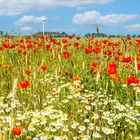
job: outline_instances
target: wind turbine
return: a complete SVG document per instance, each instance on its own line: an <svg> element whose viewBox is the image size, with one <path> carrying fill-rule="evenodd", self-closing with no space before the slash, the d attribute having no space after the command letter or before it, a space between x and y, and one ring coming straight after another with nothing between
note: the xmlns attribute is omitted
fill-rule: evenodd
<svg viewBox="0 0 140 140"><path fill-rule="evenodd" d="M46 19L44 18L43 17L42 24L43 35L44 37L45 27L45 23Z"/></svg>

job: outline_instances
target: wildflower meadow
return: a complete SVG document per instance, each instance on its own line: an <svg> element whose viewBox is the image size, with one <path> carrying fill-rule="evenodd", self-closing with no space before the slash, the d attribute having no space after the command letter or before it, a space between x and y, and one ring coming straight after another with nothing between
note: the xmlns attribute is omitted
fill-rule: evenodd
<svg viewBox="0 0 140 140"><path fill-rule="evenodd" d="M35 37L31 36L21 36L15 37L8 36L4 37L0 37L0 140L140 140L140 38L121 37L117 38L109 37L105 38L97 37L89 37L71 36L58 38L46 36L39 36Z"/></svg>

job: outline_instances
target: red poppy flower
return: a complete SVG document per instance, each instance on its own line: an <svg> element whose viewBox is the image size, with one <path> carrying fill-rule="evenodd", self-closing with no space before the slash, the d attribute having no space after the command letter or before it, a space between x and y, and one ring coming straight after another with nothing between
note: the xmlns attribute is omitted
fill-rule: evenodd
<svg viewBox="0 0 140 140"><path fill-rule="evenodd" d="M108 55L112 55L113 54L113 50L108 50L104 53Z"/></svg>
<svg viewBox="0 0 140 140"><path fill-rule="evenodd" d="M119 55L121 55L122 54L120 50L118 50L117 53Z"/></svg>
<svg viewBox="0 0 140 140"><path fill-rule="evenodd" d="M140 69L140 64L137 64L137 67L139 71Z"/></svg>
<svg viewBox="0 0 140 140"><path fill-rule="evenodd" d="M95 62L91 65L92 67L94 75L95 74L99 74L97 73L101 74L102 72L102 70L98 68L98 64L99 63Z"/></svg>
<svg viewBox="0 0 140 140"><path fill-rule="evenodd" d="M50 46L49 44L45 46L48 51L51 47L51 44Z"/></svg>
<svg viewBox="0 0 140 140"><path fill-rule="evenodd" d="M128 42L128 43L131 47L133 44L133 42Z"/></svg>
<svg viewBox="0 0 140 140"><path fill-rule="evenodd" d="M68 40L64 38L62 40L63 43L68 43Z"/></svg>
<svg viewBox="0 0 140 140"><path fill-rule="evenodd" d="M126 80L126 82L129 86L131 84L135 84L139 83L139 79L137 77L133 76L129 76Z"/></svg>
<svg viewBox="0 0 140 140"><path fill-rule="evenodd" d="M125 57L127 58L123 58L122 62L127 62L125 63L131 62L131 57Z"/></svg>
<svg viewBox="0 0 140 140"><path fill-rule="evenodd" d="M70 53L66 51L67 52L63 52L63 57L66 58L70 57Z"/></svg>
<svg viewBox="0 0 140 140"><path fill-rule="evenodd" d="M28 75L32 74L31 73L31 70L27 70L24 72Z"/></svg>
<svg viewBox="0 0 140 140"><path fill-rule="evenodd" d="M109 63L108 66L107 72L111 78L116 79L118 78L117 74L117 70L115 70L119 67L114 63Z"/></svg>
<svg viewBox="0 0 140 140"><path fill-rule="evenodd" d="M88 48L89 49L86 49L85 53L88 54L92 53L92 49Z"/></svg>
<svg viewBox="0 0 140 140"><path fill-rule="evenodd" d="M80 81L83 79L80 77L74 77L73 80L75 81L79 80Z"/></svg>
<svg viewBox="0 0 140 140"><path fill-rule="evenodd" d="M117 72L116 68L112 67L110 68L108 68L107 71L109 75L114 74L118 73Z"/></svg>
<svg viewBox="0 0 140 140"><path fill-rule="evenodd" d="M31 51L34 53L32 54L37 54L38 52L39 51L35 49Z"/></svg>
<svg viewBox="0 0 140 140"><path fill-rule="evenodd" d="M22 53L24 51L22 49L18 49L17 51L18 53Z"/></svg>
<svg viewBox="0 0 140 140"><path fill-rule="evenodd" d="M74 46L76 49L79 45L79 43L77 42L76 43L75 41Z"/></svg>
<svg viewBox="0 0 140 140"><path fill-rule="evenodd" d="M93 49L93 53L94 52L97 54L101 52L100 48L99 47L95 47L97 48Z"/></svg>
<svg viewBox="0 0 140 140"><path fill-rule="evenodd" d="M121 58L118 56L114 56L115 61L116 60L119 60Z"/></svg>
<svg viewBox="0 0 140 140"><path fill-rule="evenodd" d="M131 40L131 37L129 36L126 37L127 40Z"/></svg>
<svg viewBox="0 0 140 140"><path fill-rule="evenodd" d="M6 68L9 69L12 67L10 65L6 65Z"/></svg>
<svg viewBox="0 0 140 140"><path fill-rule="evenodd" d="M47 70L48 68L48 66L44 65L42 65L41 68L43 70Z"/></svg>
<svg viewBox="0 0 140 140"><path fill-rule="evenodd" d="M103 40L102 42L105 44L109 43L108 42L108 40Z"/></svg>
<svg viewBox="0 0 140 140"><path fill-rule="evenodd" d="M20 89L24 89L30 86L31 86L30 82L29 82L26 80L25 80L21 82L20 83L19 85Z"/></svg>
<svg viewBox="0 0 140 140"><path fill-rule="evenodd" d="M95 69L97 66L98 65L97 62L95 62L92 64L92 68Z"/></svg>
<svg viewBox="0 0 140 140"><path fill-rule="evenodd" d="M73 35L69 35L68 38L71 39L73 38Z"/></svg>
<svg viewBox="0 0 140 140"><path fill-rule="evenodd" d="M12 130L12 134L17 135L15 136L20 136L22 133L23 127L22 126L18 126L16 127Z"/></svg>
<svg viewBox="0 0 140 140"><path fill-rule="evenodd" d="M109 63L108 66L110 68L118 68L118 66L114 63Z"/></svg>
<svg viewBox="0 0 140 140"><path fill-rule="evenodd" d="M55 45L59 46L60 44L61 46L61 42L55 42Z"/></svg>

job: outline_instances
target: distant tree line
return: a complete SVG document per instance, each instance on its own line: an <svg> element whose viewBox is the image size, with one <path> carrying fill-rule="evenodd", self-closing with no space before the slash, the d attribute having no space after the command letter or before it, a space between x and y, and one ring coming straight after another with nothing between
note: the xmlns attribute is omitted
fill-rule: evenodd
<svg viewBox="0 0 140 140"><path fill-rule="evenodd" d="M59 37L66 37L70 34L68 34L64 32L45 32L44 35L46 36ZM42 32L38 32L34 34L32 35L34 36L39 36L43 34Z"/></svg>
<svg viewBox="0 0 140 140"><path fill-rule="evenodd" d="M3 36L3 31L0 31L0 36Z"/></svg>
<svg viewBox="0 0 140 140"><path fill-rule="evenodd" d="M104 33L88 33L83 36L88 37L119 37L122 35L115 35L111 34L113 35L108 35ZM68 33L64 32L45 32L44 35L46 36L59 37L67 37L70 35ZM138 37L139 39L140 35L133 34L133 35L128 34L128 35L125 36L130 37L134 37L132 38ZM42 32L38 32L32 35L37 36L44 34L42 33ZM76 34L71 35L74 36L76 36Z"/></svg>
<svg viewBox="0 0 140 140"><path fill-rule="evenodd" d="M89 33L85 34L85 37L121 37L123 35L115 35L111 34L113 35L109 35L102 33ZM129 34L127 35L126 36L126 37L139 38L140 38L140 35L132 34L134 35Z"/></svg>
<svg viewBox="0 0 140 140"><path fill-rule="evenodd" d="M84 37L106 37L109 36L103 33L88 33L84 35L86 36Z"/></svg>
<svg viewBox="0 0 140 140"><path fill-rule="evenodd" d="M115 35L111 34L113 35L108 35L104 33L99 33L97 30L97 33L88 33L83 36L86 37L119 37L123 35ZM67 37L70 35L68 33L64 32L60 32L56 31L58 32L46 32L44 33L45 36L60 37ZM135 38L137 38L135 37L140 38L140 34L138 35L134 34L130 35L132 34L129 34L125 36ZM0 31L0 36L7 36L11 34L9 33L5 33L2 31ZM37 32L31 35L34 36L39 36L44 34L42 32ZM72 36L76 36L76 34L71 34Z"/></svg>

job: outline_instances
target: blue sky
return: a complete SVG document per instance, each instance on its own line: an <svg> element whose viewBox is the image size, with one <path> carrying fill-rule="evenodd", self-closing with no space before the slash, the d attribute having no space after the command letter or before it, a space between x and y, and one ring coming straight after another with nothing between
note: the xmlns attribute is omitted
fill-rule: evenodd
<svg viewBox="0 0 140 140"><path fill-rule="evenodd" d="M95 0L47 0L0 0L0 30L11 33L18 33L20 32L28 34L40 31L42 31L42 20L45 19L45 31L60 31L60 32L64 31L70 34L77 33L75 34L81 35L89 32L92 33L96 31L96 25L98 25L101 32L108 34L140 34L140 0Z"/></svg>

